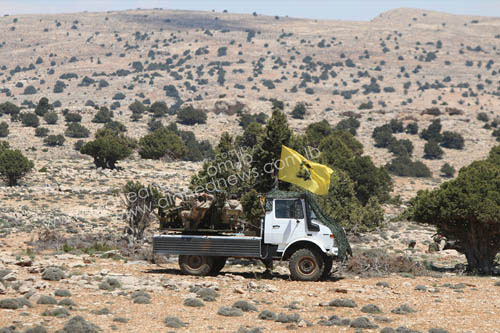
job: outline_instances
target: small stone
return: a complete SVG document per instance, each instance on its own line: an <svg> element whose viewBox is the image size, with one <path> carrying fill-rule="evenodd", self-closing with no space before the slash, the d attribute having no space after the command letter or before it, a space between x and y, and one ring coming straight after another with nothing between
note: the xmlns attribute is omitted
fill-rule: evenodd
<svg viewBox="0 0 500 333"><path fill-rule="evenodd" d="M3 309L17 309L21 307L23 307L22 306L18 299L10 298L6 298L8 299L4 299L0 300L0 308Z"/></svg>
<svg viewBox="0 0 500 333"><path fill-rule="evenodd" d="M115 317L114 319L113 317L113 322L126 323L128 323L129 320L127 318L121 317Z"/></svg>
<svg viewBox="0 0 500 333"><path fill-rule="evenodd" d="M184 304L185 306L196 307L203 307L204 305L204 303L200 300L196 298L187 298L186 300L185 298Z"/></svg>
<svg viewBox="0 0 500 333"><path fill-rule="evenodd" d="M218 311L217 314L224 316L232 317L243 316L243 312L240 308L222 306Z"/></svg>
<svg viewBox="0 0 500 333"><path fill-rule="evenodd" d="M300 321L301 320L300 315L296 313L291 313L289 314L279 313L275 321L277 322L286 323L296 323Z"/></svg>
<svg viewBox="0 0 500 333"><path fill-rule="evenodd" d="M43 312L42 315L43 316L51 316L60 318L67 317L70 315L69 311L64 308L57 308L55 309L49 309Z"/></svg>
<svg viewBox="0 0 500 333"><path fill-rule="evenodd" d="M133 299L135 304L150 304L152 303L151 298L146 297L141 295L142 296L138 296L134 298Z"/></svg>
<svg viewBox="0 0 500 333"><path fill-rule="evenodd" d="M238 333L262 333L262 332L261 328L257 327L251 328L249 328L242 326L241 325L237 332Z"/></svg>
<svg viewBox="0 0 500 333"><path fill-rule="evenodd" d="M441 328L430 328L428 332L431 333L449 333L449 331Z"/></svg>
<svg viewBox="0 0 500 333"><path fill-rule="evenodd" d="M92 314L99 315L107 315L111 313L109 309L107 308L102 308L104 309L96 310L91 311Z"/></svg>
<svg viewBox="0 0 500 333"><path fill-rule="evenodd" d="M60 300L58 304L58 305L65 306L76 306L75 302L71 299L69 298L65 298L61 300Z"/></svg>
<svg viewBox="0 0 500 333"><path fill-rule="evenodd" d="M427 287L424 285L417 285L415 288L416 291L427 291Z"/></svg>
<svg viewBox="0 0 500 333"><path fill-rule="evenodd" d="M389 327L387 327L383 328L380 332L381 333L396 333L396 332L393 328Z"/></svg>
<svg viewBox="0 0 500 333"><path fill-rule="evenodd" d="M384 281L379 281L381 282L377 282L376 285L377 286L387 288L389 288L389 284L388 283Z"/></svg>
<svg viewBox="0 0 500 333"><path fill-rule="evenodd" d="M373 319L378 322L383 323L388 323L393 322L393 320L389 318L381 316L374 316L374 318Z"/></svg>
<svg viewBox="0 0 500 333"><path fill-rule="evenodd" d="M494 286L500 287L500 281L496 281L494 284Z"/></svg>

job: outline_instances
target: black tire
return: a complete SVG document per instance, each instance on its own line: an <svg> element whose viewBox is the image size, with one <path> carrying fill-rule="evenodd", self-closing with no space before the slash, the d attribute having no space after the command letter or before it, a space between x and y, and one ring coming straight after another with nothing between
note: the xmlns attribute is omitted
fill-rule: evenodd
<svg viewBox="0 0 500 333"><path fill-rule="evenodd" d="M333 265L334 260L333 258L328 256L324 256L324 270L321 278L324 280L328 279L330 275Z"/></svg>
<svg viewBox="0 0 500 333"><path fill-rule="evenodd" d="M295 251L291 256L289 262L289 267L292 280L303 281L318 281L322 277L325 266L323 256L316 251L311 249L303 248Z"/></svg>
<svg viewBox="0 0 500 333"><path fill-rule="evenodd" d="M179 255L179 265L182 272L187 275L204 276L209 275L214 265L214 258L206 256L186 255Z"/></svg>
<svg viewBox="0 0 500 333"><path fill-rule="evenodd" d="M210 270L210 275L216 276L224 267L226 263L227 259L227 257L212 257L214 258L214 262L211 272Z"/></svg>

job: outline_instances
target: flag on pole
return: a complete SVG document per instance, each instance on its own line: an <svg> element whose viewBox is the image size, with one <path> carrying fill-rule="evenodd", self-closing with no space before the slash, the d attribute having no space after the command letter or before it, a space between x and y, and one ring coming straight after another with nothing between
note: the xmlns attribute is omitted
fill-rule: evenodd
<svg viewBox="0 0 500 333"><path fill-rule="evenodd" d="M328 193L330 182L330 178L333 170L327 166L307 160L307 159L297 152L283 145L282 146L279 171L278 175L278 179L284 181L297 185L313 193L320 195L325 195Z"/></svg>

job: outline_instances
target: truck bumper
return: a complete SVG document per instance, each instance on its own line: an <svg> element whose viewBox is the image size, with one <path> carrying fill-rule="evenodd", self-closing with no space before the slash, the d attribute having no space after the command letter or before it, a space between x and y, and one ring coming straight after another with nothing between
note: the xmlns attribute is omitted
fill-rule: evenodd
<svg viewBox="0 0 500 333"><path fill-rule="evenodd" d="M339 251L337 247L334 247L326 251L326 255L329 256L338 256L338 253Z"/></svg>

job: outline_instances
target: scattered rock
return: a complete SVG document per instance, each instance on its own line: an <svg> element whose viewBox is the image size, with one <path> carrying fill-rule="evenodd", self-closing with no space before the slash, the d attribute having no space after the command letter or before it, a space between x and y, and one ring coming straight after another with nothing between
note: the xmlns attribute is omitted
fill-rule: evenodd
<svg viewBox="0 0 500 333"><path fill-rule="evenodd" d="M351 322L350 327L354 328L371 329L375 329L380 327L370 322L370 320L366 317L358 317Z"/></svg>
<svg viewBox="0 0 500 333"><path fill-rule="evenodd" d="M216 298L220 296L221 295L214 290L215 289L209 288L201 288L196 291L197 296L201 298L204 301L212 302L216 300Z"/></svg>
<svg viewBox="0 0 500 333"><path fill-rule="evenodd" d="M19 308L22 307L22 306L18 299L10 298L6 298L8 299L4 299L0 300L0 308L3 309L14 309L14 310Z"/></svg>
<svg viewBox="0 0 500 333"><path fill-rule="evenodd" d="M139 295L141 296L134 297L133 300L135 304L150 304L152 303L151 298L145 297L147 296Z"/></svg>
<svg viewBox="0 0 500 333"><path fill-rule="evenodd" d="M50 296L45 295L41 295L43 296L40 296L37 302L37 304L49 304L53 305L58 303L56 299Z"/></svg>
<svg viewBox="0 0 500 333"><path fill-rule="evenodd" d="M62 297L71 297L72 295L70 291L68 290L63 289L59 289L55 291L55 296Z"/></svg>
<svg viewBox="0 0 500 333"><path fill-rule="evenodd" d="M179 318L171 316L164 318L164 323L167 327L172 328L177 328L186 327L187 325L187 323L182 322Z"/></svg>
<svg viewBox="0 0 500 333"><path fill-rule="evenodd" d="M126 323L128 323L129 320L127 318L121 317L115 317L114 319L113 317L113 322Z"/></svg>
<svg viewBox="0 0 500 333"><path fill-rule="evenodd" d="M144 291L140 290L140 291L133 292L131 295L132 300L133 299L141 296L144 297L151 299L152 299L151 295L148 293Z"/></svg>
<svg viewBox="0 0 500 333"><path fill-rule="evenodd" d="M353 300L345 298L341 299L335 299L329 302L329 306L340 307L346 307L353 308L357 307L357 305Z"/></svg>
<svg viewBox="0 0 500 333"><path fill-rule="evenodd" d="M389 318L381 316L374 316L374 318L373 319L378 322L383 323L388 323L393 322L393 320Z"/></svg>
<svg viewBox="0 0 500 333"><path fill-rule="evenodd" d="M79 316L74 316L76 317L71 318L65 325L61 332L62 333L97 333L101 330L100 329L99 327L85 320L83 317Z"/></svg>
<svg viewBox="0 0 500 333"><path fill-rule="evenodd" d="M42 278L43 280L54 281L59 281L62 279L66 278L65 274L60 268L56 267L47 267L42 274Z"/></svg>
<svg viewBox="0 0 500 333"><path fill-rule="evenodd" d="M266 320L275 320L277 319L277 315L273 312L269 310L263 310L258 316L259 319Z"/></svg>
<svg viewBox="0 0 500 333"><path fill-rule="evenodd" d="M430 328L428 332L431 333L449 333L449 331L441 328Z"/></svg>
<svg viewBox="0 0 500 333"><path fill-rule="evenodd" d="M382 313L382 311L377 305L371 304L367 304L369 305L366 305L361 308L361 312L367 313L374 314Z"/></svg>
<svg viewBox="0 0 500 333"><path fill-rule="evenodd" d="M257 327L251 328L249 328L242 326L238 329L237 333L262 333L262 332L261 328Z"/></svg>
<svg viewBox="0 0 500 333"><path fill-rule="evenodd" d="M218 310L217 314L224 316L232 317L243 316L243 312L241 309L234 307L229 307L223 306Z"/></svg>
<svg viewBox="0 0 500 333"><path fill-rule="evenodd" d="M119 288L121 287L121 283L117 279L111 278L107 278L106 280L101 282L99 285L99 289L108 291L112 291L117 288Z"/></svg>
<svg viewBox="0 0 500 333"><path fill-rule="evenodd" d="M185 298L184 304L185 306L196 307L203 307L204 305L204 304L200 299L194 298L187 298L186 300Z"/></svg>
<svg viewBox="0 0 500 333"><path fill-rule="evenodd" d="M245 312L253 311L257 312L258 310L256 306L245 300L239 300L232 305L233 308L238 308Z"/></svg>
<svg viewBox="0 0 500 333"><path fill-rule="evenodd" d="M494 284L494 286L500 287L500 281L496 281Z"/></svg>
<svg viewBox="0 0 500 333"><path fill-rule="evenodd" d="M420 333L420 331L411 329L403 326L399 327L394 331L397 333Z"/></svg>
<svg viewBox="0 0 500 333"><path fill-rule="evenodd" d="M377 286L387 288L389 288L389 284L388 283L384 281L379 281L381 282L377 282L376 285Z"/></svg>
<svg viewBox="0 0 500 333"><path fill-rule="evenodd" d="M427 287L424 285L417 285L415 288L416 291L427 291Z"/></svg>
<svg viewBox="0 0 500 333"><path fill-rule="evenodd" d="M380 332L381 333L395 333L396 331L391 327L387 327L383 328Z"/></svg>
<svg viewBox="0 0 500 333"><path fill-rule="evenodd" d="M462 283L460 283L453 285L449 286L450 289L463 289L467 286L466 285Z"/></svg>
<svg viewBox="0 0 500 333"><path fill-rule="evenodd" d="M111 313L109 309L107 308L102 308L104 309L96 310L91 311L92 314L99 315L107 315Z"/></svg>
<svg viewBox="0 0 500 333"><path fill-rule="evenodd" d="M396 308L391 311L392 313L397 314L405 315L411 313L418 312L406 304L404 304Z"/></svg>
<svg viewBox="0 0 500 333"><path fill-rule="evenodd" d="M46 333L48 332L46 328L40 325L36 325L36 326L29 328L24 331L24 333Z"/></svg>

